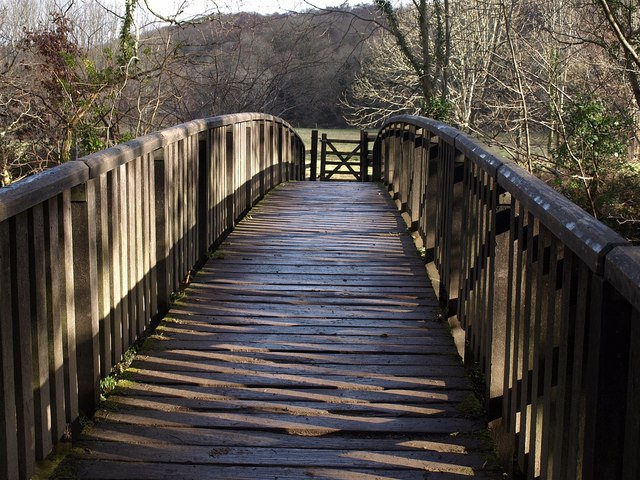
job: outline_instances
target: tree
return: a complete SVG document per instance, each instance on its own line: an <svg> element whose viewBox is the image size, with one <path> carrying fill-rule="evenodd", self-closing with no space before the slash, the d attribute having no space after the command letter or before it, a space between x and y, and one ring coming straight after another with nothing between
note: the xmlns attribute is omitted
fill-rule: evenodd
<svg viewBox="0 0 640 480"><path fill-rule="evenodd" d="M494 52L502 37L501 20L486 0L462 0L451 2L418 2L406 7L393 7L390 2L376 2L380 9L381 33L372 41L363 58L361 71L345 101L350 110L349 120L360 125L372 126L393 113L407 113L424 115L454 123L464 128L472 129L479 110L476 99L482 96L489 79L488 74Z"/></svg>

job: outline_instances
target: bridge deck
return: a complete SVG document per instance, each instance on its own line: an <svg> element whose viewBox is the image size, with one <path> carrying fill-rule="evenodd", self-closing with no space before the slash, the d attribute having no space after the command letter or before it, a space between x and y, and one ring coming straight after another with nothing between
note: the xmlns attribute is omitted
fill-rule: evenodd
<svg viewBox="0 0 640 480"><path fill-rule="evenodd" d="M438 305L410 237L382 187L376 184L299 182L283 185L261 202L236 229L193 282L134 363L127 379L99 410L92 425L85 428L80 442L59 470L59 477L105 479L128 478L302 479L455 478L497 478L486 464L490 454L479 419L469 415L471 391L447 328L436 320Z"/></svg>

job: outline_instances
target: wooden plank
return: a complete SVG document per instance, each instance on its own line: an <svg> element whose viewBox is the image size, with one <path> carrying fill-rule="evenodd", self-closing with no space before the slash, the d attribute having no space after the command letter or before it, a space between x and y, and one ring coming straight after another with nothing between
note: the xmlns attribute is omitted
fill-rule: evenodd
<svg viewBox="0 0 640 480"><path fill-rule="evenodd" d="M162 480L169 478L176 480L184 480L198 478L215 478L219 480L242 480L271 479L306 480L313 478L326 480L335 479L364 480L424 480L425 474L424 469L398 471L377 467L367 469L319 467L268 467L256 466L230 467L199 465L186 465L163 463L105 461L97 463L95 461L83 459L79 460L75 468L75 478L98 478L106 480L128 478L135 478L141 480ZM442 472L429 472L429 480L459 480L460 473ZM486 474L474 474L474 478L480 479L487 478L496 478Z"/></svg>
<svg viewBox="0 0 640 480"><path fill-rule="evenodd" d="M342 295L339 290L321 292L307 291L305 295L293 295L286 291L278 293L282 296L277 302L273 300L273 296L269 296L269 292L263 293L241 292L237 291L227 293L209 289L206 287L202 289L191 288L187 290L188 294L204 298L205 296L211 300L223 302L239 302L263 304L269 304L272 300L272 304L293 305L316 305L322 303L326 305L360 306L371 308L416 308L424 307L432 309L437 307L432 299L427 298L423 295L405 296L405 299L396 297L376 298L371 296L359 295Z"/></svg>
<svg viewBox="0 0 640 480"><path fill-rule="evenodd" d="M398 365L377 365L353 367L349 366L318 366L300 365L296 363L266 362L238 363L207 361L195 356L185 357L178 354L168 355L162 355L147 356L141 356L134 364L134 368L170 372L216 372L220 373L231 372L249 372L257 375L266 373L270 374L285 373L289 375L356 376L364 378L413 377L464 377L466 372L462 366Z"/></svg>
<svg viewBox="0 0 640 480"><path fill-rule="evenodd" d="M161 457L163 462L168 464L185 463L196 465L255 465L268 467L273 465L274 460L282 467L294 467L303 465L307 467L362 468L371 468L372 464L385 464L387 468L400 470L419 469L454 473L460 475L472 476L475 470L481 468L484 460L480 455L461 455L457 453L421 451L399 451L387 452L383 450L339 449L280 448L275 451L270 447L226 447L212 448L208 446L169 446L155 445L152 449L145 445L122 445L105 442L92 441L79 443L78 457L101 461L138 461L149 462Z"/></svg>
<svg viewBox="0 0 640 480"><path fill-rule="evenodd" d="M238 334L283 335L313 335L354 337L402 337L415 338L427 338L431 336L449 338L446 333L439 330L409 326L405 324L396 324L392 327L388 326L386 321L377 325L373 322L364 322L359 326L342 326L343 319L338 319L334 326L306 325L300 322L297 326L285 325L273 325L253 326L249 327L240 325L222 325L212 322L198 322L186 320L169 322L168 326L176 331L183 330L215 334L234 333Z"/></svg>
<svg viewBox="0 0 640 480"><path fill-rule="evenodd" d="M33 303L32 310L31 326L33 361L33 384L36 442L36 459L40 460L46 457L53 447L51 409L51 404L49 372L49 346L50 342L47 321L47 296L48 288L46 283L45 264L45 228L43 204L35 205L30 211L29 220L29 231L30 255L32 264L31 281L33 292L31 299Z"/></svg>
<svg viewBox="0 0 640 480"><path fill-rule="evenodd" d="M216 342L216 341L235 342L245 344L253 344L302 343L309 341L319 344L345 344L353 346L360 345L383 345L389 347L395 345L446 346L450 345L450 337L444 336L403 336L395 335L392 329L377 335L328 335L324 333L306 334L291 334L287 335L276 332L271 334L258 332L252 333L244 333L226 332L222 333L180 328L180 326L163 325L158 332L162 341L174 340L181 341Z"/></svg>
<svg viewBox="0 0 640 480"><path fill-rule="evenodd" d="M460 366L460 358L453 355L408 354L404 355L397 352L387 352L380 354L328 353L282 352L275 351L257 352L235 352L203 351L183 349L165 349L163 350L154 350L153 355L157 358L174 355L199 357L199 361L221 361L241 363L283 362L287 363L295 361L297 365L314 364L329 366L340 365L363 366L393 365L408 368L415 365L426 367L445 365ZM141 354L140 358L144 358Z"/></svg>
<svg viewBox="0 0 640 480"><path fill-rule="evenodd" d="M210 387L184 384L178 385L160 385L127 381L126 384L117 388L117 394L132 396L134 395L138 398L164 396L164 397L198 399L213 401L225 399L231 403L246 400L254 401L261 400L269 400L275 402L286 403L294 401L303 402L325 402L330 410L334 406L349 404L391 403L401 408L413 405L425 405L433 403L451 403L460 404L467 396L469 391L461 390L446 390L439 388L421 389L351 390L343 389L304 387L289 388L255 387ZM99 428L111 428L100 424Z"/></svg>
<svg viewBox="0 0 640 480"><path fill-rule="evenodd" d="M16 380L14 374L15 366L13 340L13 306L11 301L2 301L0 305L0 436L4 441L0 444L0 475L4 478L17 478L19 474L18 463L18 453L19 447L16 411ZM12 298L11 287L12 272L11 267L11 247L9 221L2 221L0 225L0 290L10 299Z"/></svg>
<svg viewBox="0 0 640 480"><path fill-rule="evenodd" d="M236 387L241 386L264 387L278 387L293 388L297 386L308 387L364 390L439 388L465 389L469 387L466 379L459 377L437 377L425 378L405 377L394 375L378 375L374 377L355 375L311 376L307 374L303 375L253 371L249 369L217 368L220 372L164 371L157 369L149 370L141 368L132 368L129 372L129 378L134 381L169 385L180 384L186 384L219 387Z"/></svg>
<svg viewBox="0 0 640 480"><path fill-rule="evenodd" d="M338 305L323 307L321 305L311 306L288 305L284 304L248 304L241 307L235 306L230 302L213 305L208 304L201 299L188 299L180 302L180 308L189 309L193 314L214 315L238 315L288 318L287 317L301 318L305 317L318 318L364 318L384 320L395 314L403 314L407 319L422 320L425 314L437 315L438 309L425 306L423 310L399 307L349 307Z"/></svg>
<svg viewBox="0 0 640 480"><path fill-rule="evenodd" d="M233 446L239 447L312 448L324 448L349 449L354 447L354 438L347 435L336 435L329 437L307 437L267 431L246 431L197 429L185 427L150 427L141 425L137 431L131 432L130 427L125 424L112 424L105 428L85 428L80 439L84 442L99 441L117 441L123 438L142 445L171 444L218 447ZM384 437L362 436L357 439L357 448L390 451L412 451L418 449L434 452L443 452L463 454L469 454L473 452L484 453L488 451L489 445L481 439L470 437L462 437L453 442L448 435L414 435L410 436L400 435L389 435Z"/></svg>
<svg viewBox="0 0 640 480"><path fill-rule="evenodd" d="M16 395L16 412L18 427L18 459L21 477L30 478L34 470L35 445L36 441L33 382L33 356L31 336L31 324L33 303L31 299L31 268L29 254L28 210L17 215L10 220L13 225L13 233L11 241L13 282L12 289L14 320L13 328L14 344Z"/></svg>
<svg viewBox="0 0 640 480"><path fill-rule="evenodd" d="M99 379L100 375L99 352L99 323L98 300L95 294L98 282L97 275L97 254L95 212L95 180L90 180L83 186L78 188L73 194L72 212L73 220L73 263L76 316L76 334L78 362L78 398L81 411L88 412L94 409L99 398Z"/></svg>
<svg viewBox="0 0 640 480"><path fill-rule="evenodd" d="M128 324L128 328L124 335L125 341L125 350L135 342L136 336L138 316L137 316L139 292L137 286L137 267L138 263L137 254L138 237L136 231L136 221L138 206L137 193L138 189L136 183L137 179L135 169L137 161L133 161L126 164L127 180L126 190L127 200L124 204L126 209L126 218L122 220L126 223L127 248L126 250L128 267L127 288L129 302L128 306L129 310L128 315L129 320Z"/></svg>
<svg viewBox="0 0 640 480"><path fill-rule="evenodd" d="M47 324L49 343L47 347L49 359L49 373L51 389L52 438L56 441L63 437L66 425L64 371L65 366L64 351L64 334L65 308L64 269L65 259L60 240L59 230L63 220L59 215L59 202L62 202L62 195L50 199L47 203L45 222L45 236L47 273L46 280L49 291L47 306L48 313Z"/></svg>
<svg viewBox="0 0 640 480"><path fill-rule="evenodd" d="M382 319L360 318L349 319L343 318L308 317L260 317L231 314L227 315L205 315L195 314L187 309L174 308L170 317L166 320L170 323L188 322L198 325L206 325L212 328L228 329L233 332L232 327L242 328L245 332L248 328L273 327L283 328L290 327L298 327L313 328L317 327L336 328L365 327L369 329L384 328L388 329L395 328L397 335L399 330L416 328L420 329L427 328L424 324L426 320L413 320L409 322L400 320L386 318ZM430 330L444 336L448 334L439 329L434 329Z"/></svg>
<svg viewBox="0 0 640 480"><path fill-rule="evenodd" d="M132 203L128 194L129 176L128 165L124 164L119 167L118 178L118 187L119 197L118 201L120 222L117 226L120 243L120 266L119 289L121 296L119 301L121 312L121 331L122 347L121 352L123 353L129 348L129 335L130 325L132 321L131 312L131 308L132 298L130 294L130 276L131 264L129 260L130 245L129 230L130 217L129 206Z"/></svg>
<svg viewBox="0 0 640 480"><path fill-rule="evenodd" d="M61 228L59 232L60 251L64 260L60 265L63 271L61 277L62 307L60 311L61 319L63 343L65 391L65 409L67 424L75 421L79 414L78 391L76 327L76 316L74 286L75 282L73 271L73 234L71 192L63 192L59 206L59 214Z"/></svg>
<svg viewBox="0 0 640 480"><path fill-rule="evenodd" d="M137 158L133 163L135 192L134 201L135 201L134 216L135 227L132 233L135 235L133 252L135 256L134 269L134 281L133 286L136 292L136 323L135 327L132 331L133 335L132 344L144 330L148 313L148 308L145 308L145 302L144 279L146 273L144 270L144 257L143 252L146 247L143 243L145 239L143 235L143 204L143 193L144 189L143 185L144 181L142 174L142 164L145 158Z"/></svg>
<svg viewBox="0 0 640 480"><path fill-rule="evenodd" d="M359 345L324 343L311 342L307 339L300 343L284 342L267 343L261 342L250 344L229 343L222 341L192 341L175 339L170 341L158 341L153 348L160 349L167 348L226 351L237 352L256 352L277 351L294 352L355 353L387 353L390 347L386 345L375 344L367 345ZM394 344L390 346L398 353L403 354L413 353L420 354L434 354L455 355L457 351L454 346L446 345L435 345L431 346Z"/></svg>
<svg viewBox="0 0 640 480"><path fill-rule="evenodd" d="M97 227L96 237L97 243L97 275L99 324L100 338L100 360L101 376L108 375L114 363L120 361L112 358L114 350L112 342L112 332L116 328L113 324L110 282L113 255L109 241L109 219L107 179L106 174L96 178L96 197Z"/></svg>
<svg viewBox="0 0 640 480"><path fill-rule="evenodd" d="M4 221L41 203L89 179L89 168L82 162L67 162L30 177L21 182L17 182L1 189L0 198L0 222Z"/></svg>
<svg viewBox="0 0 640 480"><path fill-rule="evenodd" d="M248 412L180 411L168 412L155 409L132 409L128 410L109 411L97 410L95 417L96 421L122 423L149 426L160 426L237 429L285 432L295 435L329 435L337 433L392 434L405 433L412 434L443 434L447 433L472 434L482 427L482 423L477 420L450 417L446 418L426 416L413 416L381 417L333 414L322 416Z"/></svg>
<svg viewBox="0 0 640 480"><path fill-rule="evenodd" d="M322 417L329 415L387 417L428 415L432 417L443 417L458 414L457 406L454 402L444 403L431 402L426 404L401 405L396 403L370 402L338 402L331 404L322 401L318 402L290 400L286 402L276 402L273 398L262 400L239 400L227 395L221 395L216 399L183 398L172 396L165 397L159 396L133 397L129 395L123 396L111 395L107 405L108 409L123 412L138 409L151 409L168 412L177 411L223 412L230 411L247 413L251 412L272 413Z"/></svg>

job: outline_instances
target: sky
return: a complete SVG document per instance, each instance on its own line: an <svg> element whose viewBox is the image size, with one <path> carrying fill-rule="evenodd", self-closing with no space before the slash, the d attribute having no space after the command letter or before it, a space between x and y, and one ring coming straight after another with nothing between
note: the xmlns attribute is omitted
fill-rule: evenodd
<svg viewBox="0 0 640 480"><path fill-rule="evenodd" d="M223 12L231 12L246 11L267 14L278 12L297 11L313 8L335 7L347 4L353 5L371 2L364 0L354 1L336 0L148 0L149 5L164 15L173 15L182 7L183 13L179 18L184 19L216 11L216 5Z"/></svg>

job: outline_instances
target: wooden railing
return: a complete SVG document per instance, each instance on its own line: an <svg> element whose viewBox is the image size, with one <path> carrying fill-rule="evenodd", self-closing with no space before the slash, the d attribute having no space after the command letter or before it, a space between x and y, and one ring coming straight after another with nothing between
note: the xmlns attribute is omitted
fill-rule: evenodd
<svg viewBox="0 0 640 480"><path fill-rule="evenodd" d="M468 136L447 125L419 117L401 116L390 119L381 129L374 145L374 179L383 179L425 244L427 263L452 324L459 323L466 335L467 362L478 366L486 382L486 406L499 446L529 479L640 479L640 455L635 451L640 442L640 250L512 162L496 156Z"/></svg>
<svg viewBox="0 0 640 480"><path fill-rule="evenodd" d="M234 226L235 222L274 185L303 176L304 144L287 123L270 115L242 114L203 119L179 125L51 169L0 191L0 430L0 478L31 478L36 460L44 458L58 440L67 435L82 415L91 415L99 397L99 379L105 376L152 321L166 312L172 292L176 291L185 277Z"/></svg>

